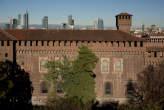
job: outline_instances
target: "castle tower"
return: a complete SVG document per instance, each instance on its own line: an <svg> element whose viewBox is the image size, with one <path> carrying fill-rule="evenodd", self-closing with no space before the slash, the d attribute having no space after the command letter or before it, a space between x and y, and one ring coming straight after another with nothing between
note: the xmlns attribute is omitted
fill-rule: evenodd
<svg viewBox="0 0 164 110"><path fill-rule="evenodd" d="M119 30L125 32L130 33L130 29L132 24L132 15L127 13L121 13L117 15L116 16L116 24L117 30Z"/></svg>

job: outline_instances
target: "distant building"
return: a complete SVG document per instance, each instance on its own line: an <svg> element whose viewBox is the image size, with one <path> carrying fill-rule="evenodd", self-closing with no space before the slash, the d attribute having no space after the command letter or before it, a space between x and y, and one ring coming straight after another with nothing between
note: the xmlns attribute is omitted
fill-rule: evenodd
<svg viewBox="0 0 164 110"><path fill-rule="evenodd" d="M104 26L103 19L99 18L98 17L98 22L97 27L98 25L98 30L104 30Z"/></svg>
<svg viewBox="0 0 164 110"><path fill-rule="evenodd" d="M5 24L5 29L10 29L10 24Z"/></svg>
<svg viewBox="0 0 164 110"><path fill-rule="evenodd" d="M63 23L60 25L60 29L68 29L68 27L67 23Z"/></svg>
<svg viewBox="0 0 164 110"><path fill-rule="evenodd" d="M42 20L42 28L44 29L48 29L48 16L44 16Z"/></svg>
<svg viewBox="0 0 164 110"><path fill-rule="evenodd" d="M98 29L98 25L97 21L92 22L94 23L94 29L97 30Z"/></svg>
<svg viewBox="0 0 164 110"><path fill-rule="evenodd" d="M159 27L158 29L158 33L162 33L162 28Z"/></svg>
<svg viewBox="0 0 164 110"><path fill-rule="evenodd" d="M19 14L18 17L18 24L17 28L20 29L28 29L29 27L29 21L28 12L26 11L27 12L23 14Z"/></svg>
<svg viewBox="0 0 164 110"><path fill-rule="evenodd" d="M74 19L72 19L72 15L69 15L68 18L68 29L74 29Z"/></svg>
<svg viewBox="0 0 164 110"><path fill-rule="evenodd" d="M17 19L13 18L15 19L10 19L10 29L16 29L17 27L17 23L18 25Z"/></svg>
<svg viewBox="0 0 164 110"><path fill-rule="evenodd" d="M146 32L147 31L146 28L145 24L142 24L142 32Z"/></svg>
<svg viewBox="0 0 164 110"><path fill-rule="evenodd" d="M157 32L157 28L155 24L153 25L151 25L151 31L152 33L156 33Z"/></svg>
<svg viewBox="0 0 164 110"><path fill-rule="evenodd" d="M68 18L68 25L74 25L74 20L72 19L72 15L69 15Z"/></svg>

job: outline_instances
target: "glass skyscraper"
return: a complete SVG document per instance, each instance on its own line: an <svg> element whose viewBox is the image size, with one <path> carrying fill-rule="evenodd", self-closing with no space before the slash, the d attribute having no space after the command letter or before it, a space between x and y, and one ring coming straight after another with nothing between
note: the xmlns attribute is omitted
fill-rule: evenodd
<svg viewBox="0 0 164 110"><path fill-rule="evenodd" d="M27 12L23 14L19 14L18 17L18 29L28 29L29 28L28 24L29 26L29 21L28 12L26 11Z"/></svg>
<svg viewBox="0 0 164 110"><path fill-rule="evenodd" d="M98 25L97 23L98 27L98 30L104 30L104 26L103 19L99 18L98 19Z"/></svg>
<svg viewBox="0 0 164 110"><path fill-rule="evenodd" d="M44 16L42 20L42 28L44 29L48 29L48 16Z"/></svg>

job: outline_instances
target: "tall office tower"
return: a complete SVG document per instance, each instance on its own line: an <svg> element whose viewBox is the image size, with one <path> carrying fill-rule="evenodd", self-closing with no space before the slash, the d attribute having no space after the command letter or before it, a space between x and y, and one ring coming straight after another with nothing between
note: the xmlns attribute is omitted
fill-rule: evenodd
<svg viewBox="0 0 164 110"><path fill-rule="evenodd" d="M116 16L116 24L117 30L119 30L125 32L130 33L130 31L132 23L132 15L127 13L121 13L117 15Z"/></svg>
<svg viewBox="0 0 164 110"><path fill-rule="evenodd" d="M98 30L104 30L104 26L103 19L99 18L98 19Z"/></svg>
<svg viewBox="0 0 164 110"><path fill-rule="evenodd" d="M157 32L157 28L155 24L153 25L151 25L151 32L153 33Z"/></svg>
<svg viewBox="0 0 164 110"><path fill-rule="evenodd" d="M29 27L29 19L27 9L26 12L24 15L24 21L25 29L28 29Z"/></svg>
<svg viewBox="0 0 164 110"><path fill-rule="evenodd" d="M142 27L142 32L145 32L146 31L146 27L145 24L142 24L141 29Z"/></svg>
<svg viewBox="0 0 164 110"><path fill-rule="evenodd" d="M17 27L17 19L13 18L15 19L10 19L10 29L16 29Z"/></svg>
<svg viewBox="0 0 164 110"><path fill-rule="evenodd" d="M42 20L42 28L44 29L48 29L48 16L44 16Z"/></svg>
<svg viewBox="0 0 164 110"><path fill-rule="evenodd" d="M17 25L18 29L28 29L29 25L28 27L29 23L28 13L27 10L25 14L19 14L18 17L18 27Z"/></svg>
<svg viewBox="0 0 164 110"><path fill-rule="evenodd" d="M97 30L98 29L98 25L97 21L92 22L94 23L94 29Z"/></svg>
<svg viewBox="0 0 164 110"><path fill-rule="evenodd" d="M74 20L72 19L72 15L69 15L68 18L68 25L74 25Z"/></svg>

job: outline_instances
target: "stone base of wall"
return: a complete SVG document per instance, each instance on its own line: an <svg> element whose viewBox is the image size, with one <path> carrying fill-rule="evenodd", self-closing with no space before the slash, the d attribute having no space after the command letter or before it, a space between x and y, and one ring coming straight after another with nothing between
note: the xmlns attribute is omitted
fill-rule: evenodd
<svg viewBox="0 0 164 110"><path fill-rule="evenodd" d="M100 104L100 105L104 103L113 102L118 102L119 104L123 104L127 103L128 99L126 98L106 98L102 97L104 98L99 98L98 100Z"/></svg>
<svg viewBox="0 0 164 110"><path fill-rule="evenodd" d="M32 105L45 105L47 100L47 96L32 96Z"/></svg>

